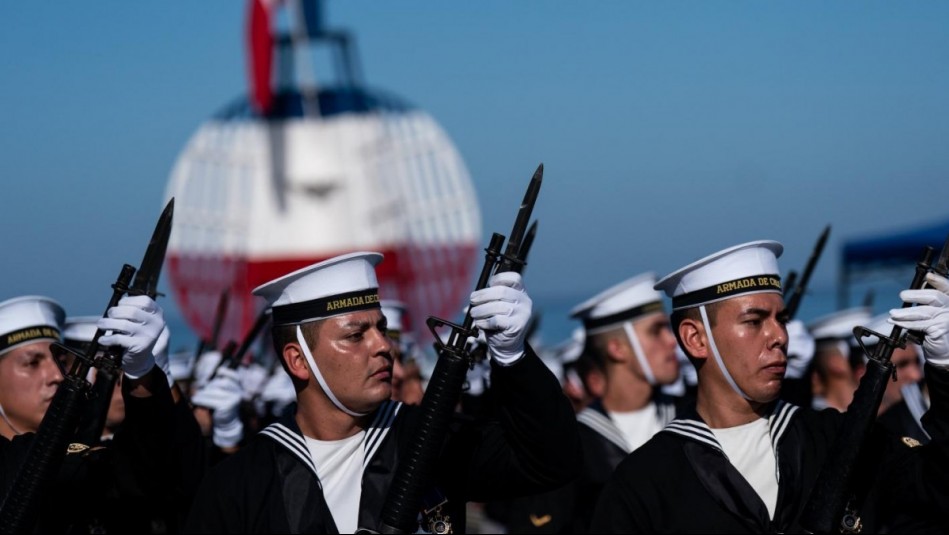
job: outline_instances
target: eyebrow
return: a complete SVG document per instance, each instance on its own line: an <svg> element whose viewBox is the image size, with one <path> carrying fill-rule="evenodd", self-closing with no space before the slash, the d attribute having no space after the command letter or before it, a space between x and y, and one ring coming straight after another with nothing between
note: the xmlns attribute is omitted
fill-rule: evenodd
<svg viewBox="0 0 949 535"><path fill-rule="evenodd" d="M356 320L352 320L342 324L342 328L370 328L373 324L372 322L363 320L363 321Z"/></svg>
<svg viewBox="0 0 949 535"><path fill-rule="evenodd" d="M749 308L742 311L740 315L751 315L766 316L770 315L770 310L766 309L758 308Z"/></svg>

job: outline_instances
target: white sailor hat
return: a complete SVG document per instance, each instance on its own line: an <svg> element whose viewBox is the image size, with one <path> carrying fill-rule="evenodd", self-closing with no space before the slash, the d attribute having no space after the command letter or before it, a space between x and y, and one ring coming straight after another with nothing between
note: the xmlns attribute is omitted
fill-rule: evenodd
<svg viewBox="0 0 949 535"><path fill-rule="evenodd" d="M656 283L654 288L665 292L672 300L672 307L674 311L721 301L740 295L758 293L782 293L777 259L783 251L783 246L779 242L768 240L760 240L737 245L715 253L690 264L668 275Z"/></svg>
<svg viewBox="0 0 949 535"><path fill-rule="evenodd" d="M853 327L860 325L866 326L870 323L872 315L869 307L857 307L839 311L822 316L814 320L807 326L814 340L837 339L850 339L853 335Z"/></svg>
<svg viewBox="0 0 949 535"><path fill-rule="evenodd" d="M662 295L654 289L655 279L655 274L650 272L633 277L602 292L573 308L570 313L571 317L581 320L587 332L605 328L632 320L645 315L663 311Z"/></svg>
<svg viewBox="0 0 949 535"><path fill-rule="evenodd" d="M272 309L274 325L292 325L373 308L379 308L378 283L374 267L384 258L381 254L372 252L356 252L335 257L301 269L255 288L253 294L265 298Z"/></svg>
<svg viewBox="0 0 949 535"><path fill-rule="evenodd" d="M47 297L37 296L25 296L7 300L0 303L0 355L20 346L42 340L52 340L57 341L61 339L61 334L60 330L65 317L64 309L55 301Z"/></svg>
<svg viewBox="0 0 949 535"><path fill-rule="evenodd" d="M387 334L391 337L397 340L401 338L401 334L406 327L406 314L407 308L405 304L396 300L381 300L380 304L383 314L387 321Z"/></svg>
<svg viewBox="0 0 949 535"><path fill-rule="evenodd" d="M96 325L101 316L72 316L65 319L64 327L62 333L63 341L68 345L74 345L87 343L93 340L97 327Z"/></svg>

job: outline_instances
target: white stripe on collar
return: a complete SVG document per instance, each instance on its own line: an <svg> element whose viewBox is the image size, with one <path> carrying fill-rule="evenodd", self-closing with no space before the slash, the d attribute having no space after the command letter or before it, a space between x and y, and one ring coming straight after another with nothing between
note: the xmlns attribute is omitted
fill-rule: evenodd
<svg viewBox="0 0 949 535"><path fill-rule="evenodd" d="M367 429L363 440L364 450L364 460L363 467L365 468L383 442L397 414L402 406L402 402L393 402L387 400L377 411L372 423ZM279 423L274 423L259 432L269 437L285 448L303 462L306 467L319 479L316 468L306 443L305 439L302 435Z"/></svg>
<svg viewBox="0 0 949 535"><path fill-rule="evenodd" d="M319 480L315 465L302 435L295 432L280 423L274 423L259 432L271 438L284 447L291 453L297 457L311 470L315 477Z"/></svg>
<svg viewBox="0 0 949 535"><path fill-rule="evenodd" d="M401 402L386 401L377 411L376 415L372 423L368 429L363 441L365 453L363 467L366 468L387 435L396 416L403 405Z"/></svg>
<svg viewBox="0 0 949 535"><path fill-rule="evenodd" d="M691 419L681 418L672 421L661 431L677 434L686 438L703 443L723 453L724 451L711 429L703 422ZM769 416L769 432L771 436L772 449L777 453L777 447L788 428L793 415L798 411L799 407L781 400L779 400Z"/></svg>
<svg viewBox="0 0 949 535"><path fill-rule="evenodd" d="M629 446L622 434L610 418L591 408L586 408L577 415L577 422L585 425L611 442L627 453L631 451Z"/></svg>

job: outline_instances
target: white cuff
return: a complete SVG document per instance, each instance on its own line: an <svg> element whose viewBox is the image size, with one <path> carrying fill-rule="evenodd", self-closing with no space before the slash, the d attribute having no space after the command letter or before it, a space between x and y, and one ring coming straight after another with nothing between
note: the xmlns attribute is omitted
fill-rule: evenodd
<svg viewBox="0 0 949 535"><path fill-rule="evenodd" d="M522 349L521 351L514 353L498 353L489 347L489 352L493 360L502 366L509 366L514 364L526 355L525 351Z"/></svg>
<svg viewBox="0 0 949 535"><path fill-rule="evenodd" d="M154 358L151 354L148 354L146 358L142 358L140 362L131 362L123 363L123 371L126 376L132 379L138 379L148 374L156 364Z"/></svg>

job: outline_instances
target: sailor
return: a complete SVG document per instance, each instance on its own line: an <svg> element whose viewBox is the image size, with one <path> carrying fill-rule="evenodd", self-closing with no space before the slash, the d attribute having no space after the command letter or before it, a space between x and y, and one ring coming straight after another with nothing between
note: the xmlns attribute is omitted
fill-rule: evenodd
<svg viewBox="0 0 949 535"><path fill-rule="evenodd" d="M593 521L594 532L800 532L799 517L843 416L835 411L812 412L778 400L786 365L787 335L777 259L783 247L775 241L757 241L737 245L701 259L663 278L655 285L673 299L672 322L680 344L696 366L699 377L695 413L679 417L620 464L602 494ZM914 508L945 512L948 481L946 451L928 446L890 450L901 462L888 464L889 456L873 456L873 470L858 470L858 474L874 478L865 483L890 491L867 508ZM922 330L926 336L927 377L935 393L927 427L945 440L949 433L949 344L949 280L930 275L939 288L901 293L902 300L928 304L890 313L904 327ZM882 437L874 437L871 454L895 444ZM873 531L878 527L869 522L864 529Z"/></svg>
<svg viewBox="0 0 949 535"><path fill-rule="evenodd" d="M576 529L587 530L601 489L620 461L650 438L675 417L674 399L661 393L660 387L675 382L679 376L679 368L675 350L676 342L663 306L663 296L652 288L656 281L654 273L644 273L607 289L575 307L570 315L583 323L585 334L585 353L603 373L605 380L603 395L577 414L585 461L577 484Z"/></svg>
<svg viewBox="0 0 949 535"><path fill-rule="evenodd" d="M400 301L383 299L380 303L382 312L387 322L387 334L392 341L392 400L415 406L420 403L423 395L422 381L420 367L413 354L415 347L408 332L407 313L407 306Z"/></svg>
<svg viewBox="0 0 949 535"><path fill-rule="evenodd" d="M172 427L170 415L173 403L164 374L155 364L154 348L165 325L160 307L147 296L122 297L117 306L108 309L108 318L97 318L97 327L111 332L99 338L100 345L122 347L124 421L109 448L94 448L96 444L72 443L66 452L58 481L41 500L37 529L42 532L66 532L103 529L119 531L150 529L146 519L117 514L100 499L108 493L112 497L155 503L168 488L161 485L170 459ZM6 497L22 465L38 462L29 450L48 408L64 378L50 345L60 340L65 315L61 306L52 299L38 296L26 296L0 302L0 433L0 494Z"/></svg>
<svg viewBox="0 0 949 535"><path fill-rule="evenodd" d="M810 403L811 407L818 410L830 407L842 412L846 410L852 400L864 368L862 352L856 344L853 333L853 328L859 325L868 326L872 317L869 307L856 307L835 312L815 319L807 326L816 344L815 355L811 365L810 375L812 398Z"/></svg>
<svg viewBox="0 0 949 535"><path fill-rule="evenodd" d="M192 509L188 531L209 533L288 532L350 533L359 528L379 530L381 511L398 463L414 433L416 409L391 400L392 344L380 307L375 267L383 258L377 253L350 253L307 267L254 289L273 307L275 348L297 391L296 415L263 430L232 457L210 470ZM438 466L433 467L438 492L426 493L447 500L431 503L431 513L448 516L456 531L464 532L464 501L538 492L565 483L574 476L579 449L573 414L557 383L523 339L532 304L517 273L495 274L488 287L471 294L473 324L485 332L493 369L492 383L499 395L499 413L494 421L468 425L459 419L443 448Z"/></svg>

